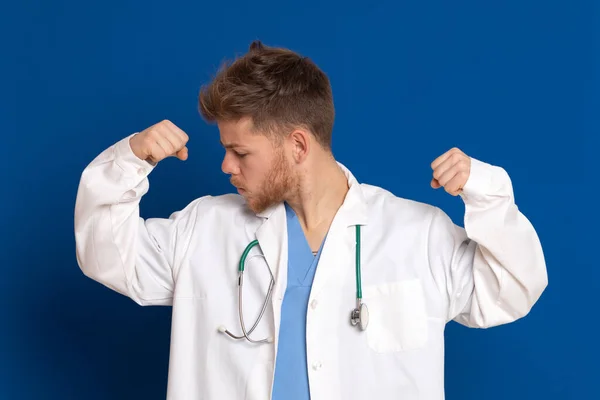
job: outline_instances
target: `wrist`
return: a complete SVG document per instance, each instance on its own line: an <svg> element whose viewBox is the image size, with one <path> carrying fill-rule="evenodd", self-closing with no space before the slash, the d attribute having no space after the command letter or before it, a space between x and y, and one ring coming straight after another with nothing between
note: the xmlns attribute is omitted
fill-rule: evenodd
<svg viewBox="0 0 600 400"><path fill-rule="evenodd" d="M137 134L132 135L129 140L129 145L131 150L136 157L145 162L147 157L146 157L140 149L139 142L139 133L135 133Z"/></svg>

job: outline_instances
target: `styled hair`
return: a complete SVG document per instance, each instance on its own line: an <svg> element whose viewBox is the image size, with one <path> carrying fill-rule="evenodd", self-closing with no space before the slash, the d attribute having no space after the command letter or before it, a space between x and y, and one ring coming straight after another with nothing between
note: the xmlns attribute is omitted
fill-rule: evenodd
<svg viewBox="0 0 600 400"><path fill-rule="evenodd" d="M245 117L250 117L253 123L253 130L279 139L296 127L309 130L323 148L330 149L334 118L334 108L330 81L324 72L311 60L288 49L265 46L259 41L253 41L249 47L248 52L232 62L223 64L212 81L201 88L198 101L200 114L207 122L238 121Z"/></svg>

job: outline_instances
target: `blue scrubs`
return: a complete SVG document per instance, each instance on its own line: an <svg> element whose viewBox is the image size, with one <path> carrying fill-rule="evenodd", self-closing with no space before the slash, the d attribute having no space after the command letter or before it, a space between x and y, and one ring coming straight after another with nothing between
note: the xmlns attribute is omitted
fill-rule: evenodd
<svg viewBox="0 0 600 400"><path fill-rule="evenodd" d="M315 257L312 253L301 226L292 208L286 203L287 228L288 232L288 270L287 287L282 304L278 351L275 370L273 393L272 400L305 400L310 399L308 378L306 348L306 317L309 297L314 276L323 245L323 243Z"/></svg>

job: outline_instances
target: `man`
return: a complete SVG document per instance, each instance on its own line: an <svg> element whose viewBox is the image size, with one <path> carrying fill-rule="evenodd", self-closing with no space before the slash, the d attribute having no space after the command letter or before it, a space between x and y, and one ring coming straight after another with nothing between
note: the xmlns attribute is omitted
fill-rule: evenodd
<svg viewBox="0 0 600 400"><path fill-rule="evenodd" d="M453 148L432 161L432 185L462 199L465 204L465 231L437 207L397 197L381 188L357 182L349 170L334 159L330 149L334 110L329 79L312 61L286 49L271 48L254 41L247 54L226 67L199 94L199 110L207 121L217 123L226 152L222 165L240 195L204 196L166 219L140 219L139 201L149 188L148 174L167 156L188 159L187 135L168 119L125 138L101 153L82 173L75 210L77 260L84 274L143 305L173 305L172 332L168 399L377 399L443 399L444 324L452 320L468 326L484 328L512 322L528 314L548 283L544 257L536 231L515 205L510 178L504 169L474 159Z"/></svg>

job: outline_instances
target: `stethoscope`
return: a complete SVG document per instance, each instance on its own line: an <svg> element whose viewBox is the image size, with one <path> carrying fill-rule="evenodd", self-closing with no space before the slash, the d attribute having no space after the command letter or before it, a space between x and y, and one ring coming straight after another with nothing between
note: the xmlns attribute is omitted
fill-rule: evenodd
<svg viewBox="0 0 600 400"><path fill-rule="evenodd" d="M263 316L267 306L272 296L275 281L271 269L268 267L271 279L265 300L262 306L261 311L256 321L250 329L247 331L243 316L243 277L246 259L252 248L259 244L257 239L247 245L240 259L238 269L238 309L240 325L242 330L242 336L235 335L223 326L219 326L219 331L226 334L234 339L246 339L250 342L255 343L272 343L274 338L270 337L259 340L252 339L249 335L255 330ZM356 225L356 254L355 258L356 280L356 307L351 311L350 318L350 322L352 326L358 326L362 331L366 330L369 319L368 307L362 301L361 264L360 265L361 255L360 251L361 247L361 234L360 225Z"/></svg>

